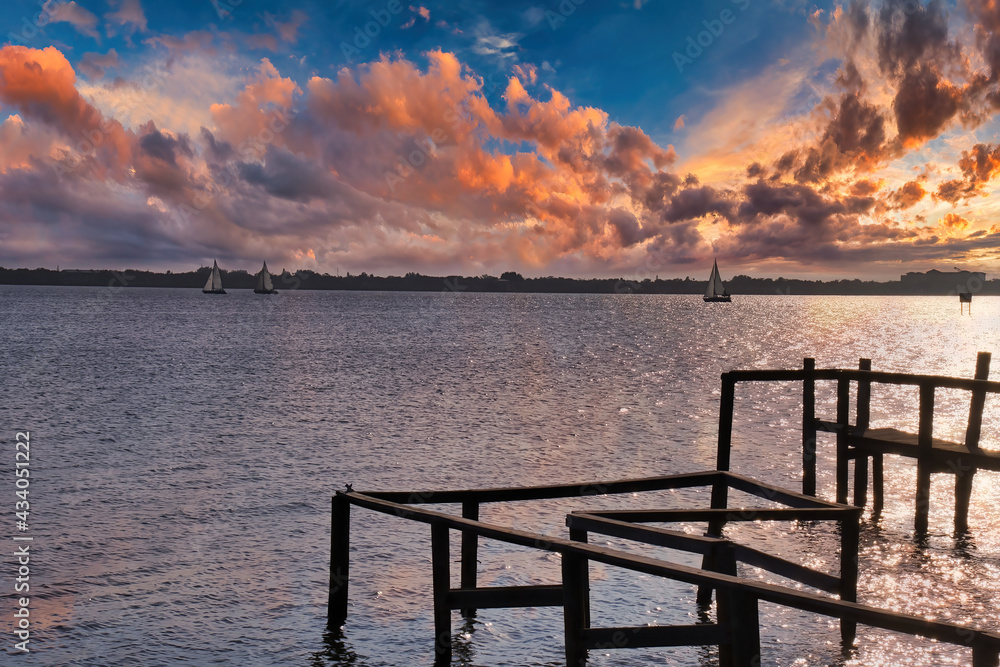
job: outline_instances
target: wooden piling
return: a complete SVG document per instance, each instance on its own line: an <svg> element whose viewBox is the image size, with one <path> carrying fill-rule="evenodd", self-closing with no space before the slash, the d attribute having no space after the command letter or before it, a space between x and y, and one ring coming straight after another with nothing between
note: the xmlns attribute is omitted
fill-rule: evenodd
<svg viewBox="0 0 1000 667"><path fill-rule="evenodd" d="M723 373L722 378L717 453L717 470L726 471L730 470L735 396L736 380L728 373ZM715 488L713 488L713 507L715 507L714 501L716 494Z"/></svg>
<svg viewBox="0 0 1000 667"><path fill-rule="evenodd" d="M478 542L478 535L469 531L463 531L461 538L461 556L460 585L462 589L473 589L477 588ZM462 504L462 517L474 521L479 521L479 502L475 500L465 500ZM461 609L462 614L466 616L473 616L477 613L475 608Z"/></svg>
<svg viewBox="0 0 1000 667"><path fill-rule="evenodd" d="M448 597L450 590L450 555L449 532L448 526L440 522L431 525L432 578L435 642L435 666L450 664L452 651L451 632L451 612L448 602Z"/></svg>
<svg viewBox="0 0 1000 667"><path fill-rule="evenodd" d="M849 602L857 602L857 597L859 566L859 549L861 508L852 517L843 519L840 523L841 537L840 570L840 599ZM842 644L845 649L853 646L856 636L856 623L853 619L841 618L841 630Z"/></svg>
<svg viewBox="0 0 1000 667"><path fill-rule="evenodd" d="M586 558L574 553L564 552L562 556L562 573L564 608L565 646L566 667L586 667L588 653L584 636L587 625L587 601L585 593L588 582L588 562Z"/></svg>
<svg viewBox="0 0 1000 667"><path fill-rule="evenodd" d="M995 644L983 641L981 637L978 637L972 641L973 656L972 667L1000 667L1000 651Z"/></svg>
<svg viewBox="0 0 1000 667"><path fill-rule="evenodd" d="M837 379L837 431L836 498L838 503L847 504L849 478L849 469L850 401L850 380L844 376Z"/></svg>
<svg viewBox="0 0 1000 667"><path fill-rule="evenodd" d="M872 486L873 504L872 517L879 517L884 507L884 461L883 454L879 452L872 455Z"/></svg>
<svg viewBox="0 0 1000 667"><path fill-rule="evenodd" d="M915 497L915 518L914 522L915 532L919 535L926 534L928 526L933 448L933 418L935 395L935 385L929 382L922 382L920 386L917 473L917 485Z"/></svg>
<svg viewBox="0 0 1000 667"><path fill-rule="evenodd" d="M868 454L861 451L855 451L855 476L854 505L863 508L867 502L868 474ZM870 419L871 380L859 378L857 392L856 428L861 433L869 427ZM862 358L859 362L859 371L871 371L871 360Z"/></svg>
<svg viewBox="0 0 1000 667"><path fill-rule="evenodd" d="M976 469L974 465L961 466L960 461L955 472L956 478L955 487L956 505L954 521L956 532L964 532L968 530L968 514ZM979 444L986 393L984 389L973 389L972 393L968 426L966 433L965 444L971 452L979 448ZM991 354L987 352L978 352L974 379L981 380L988 380Z"/></svg>
<svg viewBox="0 0 1000 667"><path fill-rule="evenodd" d="M758 599L737 587L720 593L718 597L718 623L729 629L730 641L719 645L720 656L719 667L759 667L761 659ZM735 576L737 572L735 544L723 543L716 550L718 569L721 573Z"/></svg>
<svg viewBox="0 0 1000 667"><path fill-rule="evenodd" d="M582 599L580 603L583 609L584 623L585 628L591 628L590 593L589 560L585 565L581 576L580 595ZM570 539L576 542L588 543L588 531L584 529L573 527L569 527L569 533Z"/></svg>
<svg viewBox="0 0 1000 667"><path fill-rule="evenodd" d="M807 495L816 496L817 454L817 429L815 421L815 360L811 358L805 358L803 362L803 406L802 429L802 460L803 472L802 493Z"/></svg>
<svg viewBox="0 0 1000 667"><path fill-rule="evenodd" d="M348 605L349 562L350 535L350 502L346 499L336 495L332 498L331 527L331 553L328 604L328 629L335 630L343 626L347 619Z"/></svg>

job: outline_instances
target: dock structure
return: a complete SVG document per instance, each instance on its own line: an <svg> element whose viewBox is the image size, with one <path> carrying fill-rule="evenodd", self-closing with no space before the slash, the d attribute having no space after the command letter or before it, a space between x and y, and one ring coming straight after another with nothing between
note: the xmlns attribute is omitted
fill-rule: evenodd
<svg viewBox="0 0 1000 667"><path fill-rule="evenodd" d="M854 462L854 504L863 508L867 502L869 460L871 460L873 508L877 514L884 506L884 455L893 455L917 460L914 524L916 533L926 533L928 525L931 473L954 474L956 486L955 528L960 532L968 529L968 516L974 478L978 470L1000 471L1000 451L982 449L980 445L983 412L987 395L1000 393L1000 383L988 381L991 353L979 352L975 374L972 379L871 371L871 360L861 358L858 369L816 369L814 359L806 358L801 370L740 370L723 373L717 467L720 471L730 469L736 384L750 382L803 382L802 447L802 492L813 497L816 493L817 435L823 431L836 435L836 501L847 503L850 483L850 461ZM891 428L870 428L872 384L916 387L919 392L917 434ZM955 389L969 392L970 406L964 443L953 442L933 437L935 394L938 389ZM815 411L815 384L822 381L836 382L837 406L835 420L817 419ZM855 419L851 424L851 384L857 385Z"/></svg>
<svg viewBox="0 0 1000 667"><path fill-rule="evenodd" d="M930 473L947 471L957 476L956 526L965 527L975 469L1000 470L1000 452L983 451L978 447L985 396L1000 391L1000 383L988 382L989 354L980 353L975 379L873 372L869 360L862 360L858 369L816 369L813 359L806 359L802 369L778 371L733 371L723 374L716 470L639 479L528 487L432 491L360 492L349 486L332 497L331 554L327 625L336 632L348 621L352 506L430 525L435 666L450 665L454 610L472 616L480 609L522 607L563 607L566 667L586 667L589 650L717 645L721 667L748 667L761 664L759 601L839 619L844 650L854 646L859 624L970 648L972 667L1000 667L1000 633L901 614L857 602L859 521L867 495L868 459L872 460L875 507L881 507L884 454L918 458L916 529L926 529ZM801 494L730 472L736 389L738 382L802 381L803 385L803 477ZM591 624L590 562L695 585L698 605L706 612L715 598L715 621L675 626L596 627ZM695 487L710 487L709 508L647 508L573 511L566 515L567 538L501 527L479 520L483 504L650 492ZM820 572L725 537L725 525L741 521L823 521L837 521L840 539L839 572ZM558 585L482 587L478 585L477 556L481 538L561 554L561 577ZM919 433L869 428L872 383L918 386L920 398ZM950 443L932 437L934 393L937 388L964 389L971 393L970 419L964 444ZM835 432L837 445L837 501L816 498L816 437L821 430ZM701 569L588 543L590 533L702 555ZM837 421L817 420L815 410L816 381L837 382ZM747 563L817 590L810 592L738 577L737 563ZM450 531L461 533L459 583L452 587ZM768 501L765 507L732 507L729 500L731 489ZM703 537L661 526L675 522L707 524ZM855 462L855 505L847 505L850 460ZM460 512L453 514L419 507L427 503L458 505ZM856 420L850 424L851 383L857 383Z"/></svg>

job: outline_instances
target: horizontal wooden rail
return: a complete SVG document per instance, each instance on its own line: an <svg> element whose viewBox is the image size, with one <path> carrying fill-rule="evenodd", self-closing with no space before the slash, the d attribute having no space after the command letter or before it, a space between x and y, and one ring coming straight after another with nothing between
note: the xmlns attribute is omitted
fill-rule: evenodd
<svg viewBox="0 0 1000 667"><path fill-rule="evenodd" d="M705 555L709 554L721 544L727 544L729 540L722 538L687 534L682 532L632 523L600 516L587 512L574 512L566 516L566 525L571 530L581 530L619 538L637 541L656 546Z"/></svg>
<svg viewBox="0 0 1000 667"><path fill-rule="evenodd" d="M861 512L860 508L846 507L835 507L778 508L774 509L746 508L714 509L652 509L630 510L594 510L587 513L595 516L616 519L620 521L640 523L720 521L726 522L779 521L797 520L801 521L846 519L855 517Z"/></svg>
<svg viewBox="0 0 1000 667"><path fill-rule="evenodd" d="M731 629L728 625L708 624L694 625L622 627L606 628L588 628L584 630L584 646L589 649L635 648L703 645L724 643L730 639Z"/></svg>
<svg viewBox="0 0 1000 667"><path fill-rule="evenodd" d="M520 586L488 587L469 589L450 589L446 597L448 607L453 610L471 608L499 608L563 606L562 585L536 585L534 586Z"/></svg>
<svg viewBox="0 0 1000 667"><path fill-rule="evenodd" d="M542 550L571 556L695 585L705 585L747 596L754 599L893 631L972 648L977 652L975 666L997 664L996 657L1000 652L1000 634L977 630L945 622L929 620L850 602L815 595L776 585L739 578L585 543L518 530L470 520L430 510L399 504L354 491L337 493L337 497L360 507L439 527L474 533L482 537Z"/></svg>
<svg viewBox="0 0 1000 667"><path fill-rule="evenodd" d="M738 561L799 582L831 594L841 594L841 579L836 576L814 570L801 565L745 545L734 544L735 554Z"/></svg>
<svg viewBox="0 0 1000 667"><path fill-rule="evenodd" d="M855 369L816 369L808 372L814 380L836 380L863 381L875 383L910 386L931 386L938 388L958 389L971 391L975 390L988 393L1000 393L1000 382L943 376L900 373L877 371L866 371ZM794 370L739 370L729 371L722 374L723 380L728 379L733 382L788 382L805 380L808 376L806 370L796 369Z"/></svg>
<svg viewBox="0 0 1000 667"><path fill-rule="evenodd" d="M522 487L429 491L367 492L367 496L398 503L412 504L443 504L468 502L487 503L496 503L632 493L705 486L722 480L727 473L710 471L684 474L677 474L645 478L599 482Z"/></svg>

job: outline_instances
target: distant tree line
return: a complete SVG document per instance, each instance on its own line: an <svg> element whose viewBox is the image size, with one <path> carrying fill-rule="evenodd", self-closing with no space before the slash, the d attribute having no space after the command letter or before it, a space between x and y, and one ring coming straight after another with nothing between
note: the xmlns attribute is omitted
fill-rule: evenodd
<svg viewBox="0 0 1000 667"><path fill-rule="evenodd" d="M352 290L570 293L702 294L708 281L688 278L630 280L625 278L581 279L554 277L525 278L512 270L498 276L483 275L470 277L456 276L429 276L411 272L403 276L376 276L363 272L356 275L332 275L303 269L293 273L285 271L272 277L276 290ZM178 273L162 273L130 269L123 271L93 270L8 269L0 267L0 284L135 287L175 287L202 288L212 268L202 267L194 271ZM899 281L886 282L851 280L820 281L779 278L759 278L739 274L726 282L731 294L784 295L900 295L909 293ZM222 271L223 284L228 289L253 289L256 276L244 270ZM987 280L978 294L1000 295L1000 280ZM935 293L948 294L949 290L943 289Z"/></svg>

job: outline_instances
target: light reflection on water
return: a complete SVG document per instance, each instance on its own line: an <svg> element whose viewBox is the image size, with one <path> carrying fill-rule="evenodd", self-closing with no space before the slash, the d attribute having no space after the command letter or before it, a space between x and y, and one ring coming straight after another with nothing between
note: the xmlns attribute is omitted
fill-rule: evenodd
<svg viewBox="0 0 1000 667"><path fill-rule="evenodd" d="M331 492L349 481L361 490L545 484L685 472L714 467L720 372L734 368L799 367L804 356L815 356L820 366L855 366L859 357L872 357L875 369L971 376L977 350L993 350L1000 331L1000 298L977 297L973 316L960 316L950 297L738 297L726 306L687 296L417 294L288 292L266 299L239 290L221 299L186 290L1 287L5 318L19 325L6 330L0 365L8 390L4 428L32 430L32 518L37 550L33 604L36 651L21 663L38 665L175 664L430 665L431 659L429 532L424 526L356 510L350 618L343 639L324 633ZM1000 629L992 602L1000 588L1000 482L992 472L977 475L968 539L956 541L951 531L952 478L935 476L929 537L915 544L911 531L914 466L888 458L886 507L879 522L865 522L860 600L907 613ZM799 481L798 388L749 385L738 389L736 471L795 488ZM456 665L560 665L563 621L557 609L485 610L465 628L456 616ZM605 624L696 623L693 589L594 565L594 618ZM765 665L844 664L834 621L762 604ZM484 508L484 521L562 535L564 512L582 508L698 504L699 494L685 491L653 497L591 498ZM862 628L856 655L845 664L961 664L969 661L965 650ZM835 528L762 524L732 529L770 551L834 570ZM555 556L486 542L481 552L481 581L501 585L556 582L560 566ZM713 664L715 648L592 652L593 665ZM915 392L877 390L872 424L916 428ZM967 399L941 392L934 433L960 439L968 410ZM832 438L821 443L820 492L833 494ZM983 445L997 447L1000 404L988 401ZM696 565L697 558L608 539L613 545ZM818 391L820 413L834 415L833 386Z"/></svg>

